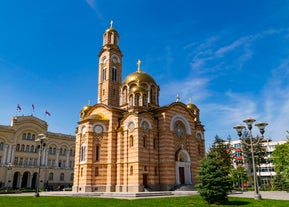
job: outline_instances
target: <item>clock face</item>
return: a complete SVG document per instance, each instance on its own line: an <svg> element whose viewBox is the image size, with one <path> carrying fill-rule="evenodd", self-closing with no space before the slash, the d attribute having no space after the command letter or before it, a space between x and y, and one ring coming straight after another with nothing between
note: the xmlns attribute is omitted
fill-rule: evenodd
<svg viewBox="0 0 289 207"><path fill-rule="evenodd" d="M120 61L118 56L117 55L113 55L112 58L113 63L119 63Z"/></svg>
<svg viewBox="0 0 289 207"><path fill-rule="evenodd" d="M95 133L99 134L103 132L103 128L99 125L97 125L94 129Z"/></svg>
<svg viewBox="0 0 289 207"><path fill-rule="evenodd" d="M148 130L149 126L147 122L145 120L142 124L142 128L145 130Z"/></svg>
<svg viewBox="0 0 289 207"><path fill-rule="evenodd" d="M114 58L112 59L114 63L117 63L117 58L116 57L112 57Z"/></svg>

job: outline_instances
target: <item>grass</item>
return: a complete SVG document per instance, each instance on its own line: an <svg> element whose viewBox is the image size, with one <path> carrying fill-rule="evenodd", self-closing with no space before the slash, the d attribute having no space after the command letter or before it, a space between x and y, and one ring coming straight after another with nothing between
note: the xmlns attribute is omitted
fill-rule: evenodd
<svg viewBox="0 0 289 207"><path fill-rule="evenodd" d="M36 198L35 197L19 196L0 196L0 205L4 207L40 207L38 206L45 207L105 207L191 207L217 207L216 205L209 205L199 196L174 197L162 198L152 198L140 199L128 200L124 199L102 198L78 197L72 197L44 196ZM250 206L259 207L269 206L272 207L285 207L289 206L289 201L279 200L263 200L257 201L253 199L247 198L236 198L230 197L228 205L218 205L218 207L228 206L252 207Z"/></svg>

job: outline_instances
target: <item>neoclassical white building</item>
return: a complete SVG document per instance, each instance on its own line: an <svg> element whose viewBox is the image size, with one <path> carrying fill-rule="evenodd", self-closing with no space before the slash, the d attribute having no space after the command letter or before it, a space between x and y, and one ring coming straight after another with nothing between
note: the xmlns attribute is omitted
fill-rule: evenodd
<svg viewBox="0 0 289 207"><path fill-rule="evenodd" d="M57 186L68 187L72 186L73 180L74 157L75 149L75 136L51 132L48 131L48 126L46 122L33 116L13 116L10 126L0 125L0 183L1 187L7 187L15 189L28 188L35 188L39 164L41 165L40 182L40 188L55 189ZM39 153L38 144L35 140L37 139L39 134L43 134L47 139L41 155L41 160L39 160Z"/></svg>

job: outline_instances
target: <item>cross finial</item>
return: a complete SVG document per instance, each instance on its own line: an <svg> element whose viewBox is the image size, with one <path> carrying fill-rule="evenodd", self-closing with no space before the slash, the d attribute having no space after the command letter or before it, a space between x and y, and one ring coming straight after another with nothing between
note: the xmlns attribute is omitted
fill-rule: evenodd
<svg viewBox="0 0 289 207"><path fill-rule="evenodd" d="M189 98L189 104L192 104L192 98Z"/></svg>
<svg viewBox="0 0 289 207"><path fill-rule="evenodd" d="M179 102L180 100L180 98L178 94L177 94L176 98L176 102Z"/></svg>
<svg viewBox="0 0 289 207"><path fill-rule="evenodd" d="M138 67L137 71L140 72L140 68L141 62L139 58L137 63Z"/></svg>
<svg viewBox="0 0 289 207"><path fill-rule="evenodd" d="M90 100L88 100L88 106L90 106Z"/></svg>
<svg viewBox="0 0 289 207"><path fill-rule="evenodd" d="M110 28L112 28L113 22L111 19L110 24Z"/></svg>

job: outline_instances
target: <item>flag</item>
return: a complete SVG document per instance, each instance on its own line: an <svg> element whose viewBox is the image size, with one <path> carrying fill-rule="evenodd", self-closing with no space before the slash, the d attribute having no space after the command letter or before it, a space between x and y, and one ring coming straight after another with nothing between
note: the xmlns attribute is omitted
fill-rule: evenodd
<svg viewBox="0 0 289 207"><path fill-rule="evenodd" d="M50 111L49 113L46 109L45 114L46 115L51 116Z"/></svg>
<svg viewBox="0 0 289 207"><path fill-rule="evenodd" d="M34 104L32 104L32 107L34 113L35 108Z"/></svg>
<svg viewBox="0 0 289 207"><path fill-rule="evenodd" d="M17 111L21 112L19 111L21 111L21 107L18 103L17 106Z"/></svg>

